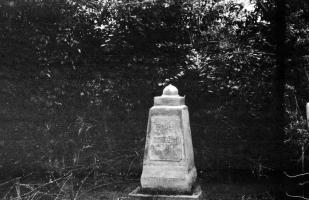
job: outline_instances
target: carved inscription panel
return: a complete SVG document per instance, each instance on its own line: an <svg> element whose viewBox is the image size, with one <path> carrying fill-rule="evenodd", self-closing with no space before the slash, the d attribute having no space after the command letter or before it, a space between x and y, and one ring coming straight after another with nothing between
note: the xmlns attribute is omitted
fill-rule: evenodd
<svg viewBox="0 0 309 200"><path fill-rule="evenodd" d="M182 133L181 130L180 118L177 115L171 116L156 115L151 117L150 143L149 144L149 160L168 161L180 161L183 157Z"/></svg>

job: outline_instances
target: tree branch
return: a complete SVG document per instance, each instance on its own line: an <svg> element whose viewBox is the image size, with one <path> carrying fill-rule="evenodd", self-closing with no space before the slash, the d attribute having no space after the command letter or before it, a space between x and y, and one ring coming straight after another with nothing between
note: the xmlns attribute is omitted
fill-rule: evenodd
<svg viewBox="0 0 309 200"><path fill-rule="evenodd" d="M288 173L284 171L283 173L288 177L290 178L294 178L301 177L307 175L309 175L309 173L304 173L295 175L291 175L287 174Z"/></svg>
<svg viewBox="0 0 309 200"><path fill-rule="evenodd" d="M293 198L299 198L305 200L309 200L309 198L304 197L304 196L290 195L287 193L286 192L286 196Z"/></svg>

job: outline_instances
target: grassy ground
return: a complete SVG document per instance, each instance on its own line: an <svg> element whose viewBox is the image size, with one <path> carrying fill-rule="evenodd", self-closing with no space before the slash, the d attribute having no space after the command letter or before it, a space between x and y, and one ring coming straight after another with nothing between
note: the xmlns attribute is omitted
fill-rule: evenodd
<svg viewBox="0 0 309 200"><path fill-rule="evenodd" d="M206 181L200 180L200 181L204 195L203 199L212 200L271 200L275 199L273 196L273 191L277 189L276 185L271 183L261 182L232 183L228 183L216 182L211 183ZM91 192L85 194L81 196L80 200L103 200L107 199L114 200L131 200L132 198L128 197L128 193L134 190L139 184L138 182L132 182L125 184L115 185L111 187L104 187L98 190Z"/></svg>
<svg viewBox="0 0 309 200"><path fill-rule="evenodd" d="M31 177L28 179L25 178L21 180L22 186L20 191L20 195L26 197L22 199L31 199L36 200L40 199L53 200L68 200L72 199L77 200L134 200L127 195L140 185L139 176L132 177L114 176L99 176L96 182L90 178L83 185L77 185L77 189L73 189L65 178L57 184L54 183L47 186L48 182L38 177ZM287 181L284 185L278 178L272 177L258 179L252 176L248 173L243 172L238 174L235 172L231 174L224 174L224 172L208 172L207 175L201 175L197 182L201 185L203 193L203 200L272 200L276 199L281 200L287 199L285 195L283 198L278 198L278 194L284 194L284 192L292 192L298 194L293 191L288 191L288 189L294 188L295 184L287 186ZM12 188L13 182L4 186L0 187L1 199L8 193L6 200L11 198L10 197L16 198L17 196L16 188ZM38 188L40 190L33 190L32 194L38 192L51 194L43 196L38 195L27 196L24 195L31 190L24 185L27 185ZM40 185L47 185L43 187L37 187ZM52 194L58 194L57 197ZM10 193L7 192L11 189Z"/></svg>

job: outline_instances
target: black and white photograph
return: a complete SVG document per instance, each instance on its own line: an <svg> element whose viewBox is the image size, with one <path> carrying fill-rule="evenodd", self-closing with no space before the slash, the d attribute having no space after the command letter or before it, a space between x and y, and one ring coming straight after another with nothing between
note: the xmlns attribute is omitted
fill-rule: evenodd
<svg viewBox="0 0 309 200"><path fill-rule="evenodd" d="M309 200L309 0L0 0L0 200Z"/></svg>

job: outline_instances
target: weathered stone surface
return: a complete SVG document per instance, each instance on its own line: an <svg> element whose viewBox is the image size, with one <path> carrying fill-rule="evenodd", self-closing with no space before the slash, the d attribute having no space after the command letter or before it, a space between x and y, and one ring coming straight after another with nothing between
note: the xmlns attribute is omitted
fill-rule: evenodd
<svg viewBox="0 0 309 200"><path fill-rule="evenodd" d="M156 161L154 160L161 161L180 161L183 157L183 150L181 140L178 136L181 134L180 123L180 119L176 115L172 116L156 115L151 118L151 124L149 148L149 160Z"/></svg>
<svg viewBox="0 0 309 200"><path fill-rule="evenodd" d="M188 110L187 106L184 103L184 97L179 97L177 88L169 84L163 91L162 96L156 97L154 99L154 106L150 109L149 114L147 132L145 151L144 155L143 170L141 178L141 185L143 189L148 189L164 191L190 192L196 179L196 171L194 163L194 159L191 135Z"/></svg>
<svg viewBox="0 0 309 200"><path fill-rule="evenodd" d="M171 194L167 195L161 194L149 194L142 192L140 187L137 188L129 194L130 197L136 200L154 200L152 199L161 200L202 200L203 198L203 196L201 188L199 185L195 185L192 191L192 194Z"/></svg>

